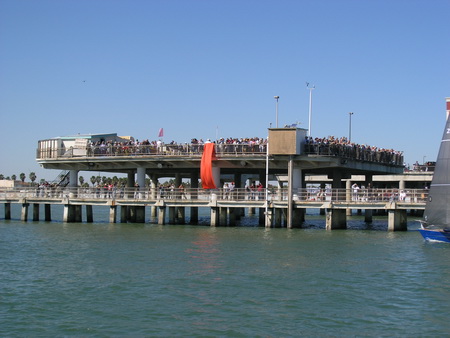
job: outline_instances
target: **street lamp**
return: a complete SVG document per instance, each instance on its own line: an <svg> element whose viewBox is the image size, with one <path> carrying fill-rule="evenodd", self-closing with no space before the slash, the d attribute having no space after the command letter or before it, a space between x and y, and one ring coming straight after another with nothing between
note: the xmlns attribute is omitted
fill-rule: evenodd
<svg viewBox="0 0 450 338"><path fill-rule="evenodd" d="M280 97L278 96L274 96L274 98L276 101L276 128L278 128L278 101Z"/></svg>
<svg viewBox="0 0 450 338"><path fill-rule="evenodd" d="M311 130L312 112L312 90L315 89L315 85L309 86L311 85L307 82L306 81L307 90L308 88L310 92L309 95L309 115L308 132L308 136L311 136Z"/></svg>
<svg viewBox="0 0 450 338"><path fill-rule="evenodd" d="M348 140L350 144L351 140L351 132L352 124L351 126L352 115L354 114L353 112L349 112L349 140Z"/></svg>

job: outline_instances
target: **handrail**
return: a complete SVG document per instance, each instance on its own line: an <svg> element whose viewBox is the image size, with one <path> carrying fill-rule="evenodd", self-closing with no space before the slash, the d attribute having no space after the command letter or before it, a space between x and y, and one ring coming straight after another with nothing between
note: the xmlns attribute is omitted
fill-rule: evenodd
<svg viewBox="0 0 450 338"><path fill-rule="evenodd" d="M117 157L132 157L182 156L197 157L202 157L204 144L181 144L141 145L143 144L132 145L120 143L118 144L108 143L100 145L89 145L86 147L58 147L60 148L46 147L38 148L36 152L36 159L41 160L55 159L82 158ZM373 150L369 148L362 149L359 147L353 147L342 144L329 145L327 144L305 144L303 153L307 155L326 156L338 156L344 158L370 162L381 163L392 165L403 165L403 156L395 152L384 150ZM245 143L233 144L219 143L215 145L215 150L218 157L230 155L236 156L261 155L266 155L267 147L267 143Z"/></svg>
<svg viewBox="0 0 450 338"><path fill-rule="evenodd" d="M40 186L38 187L0 188L0 201L5 201L17 199L37 199L42 200L67 199L86 199L102 201L111 200L122 200L155 201L159 200L214 201L246 202L265 201L266 189L254 190L243 188L236 188L232 190L222 188L209 190L192 188L185 189L160 187L156 189L146 188L88 187L48 187ZM394 202L417 203L425 203L428 195L428 189L388 189L382 188L360 189L356 192L351 189L334 189L302 188L293 190L292 198L293 202L338 202L351 204L366 203ZM268 202L288 202L288 188L268 188Z"/></svg>

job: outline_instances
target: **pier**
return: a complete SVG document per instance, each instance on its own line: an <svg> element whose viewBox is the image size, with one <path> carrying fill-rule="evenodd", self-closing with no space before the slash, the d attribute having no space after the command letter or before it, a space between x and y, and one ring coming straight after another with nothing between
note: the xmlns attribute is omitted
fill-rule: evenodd
<svg viewBox="0 0 450 338"><path fill-rule="evenodd" d="M32 221L41 221L40 211L44 205L44 221L51 221L51 205L59 205L64 207L63 222L83 222L83 206L86 213L86 222L94 222L93 206L109 207L109 223L124 222L146 223L146 207L150 208L151 214L157 217L158 225L198 223L198 213L191 211L201 207L209 209L211 226L233 226L245 213L259 215L259 225L269 227L287 227L287 213L289 201L289 189L265 189L255 192L250 192L245 189L236 189L232 191L221 189L214 190L194 189L178 189L163 191L144 190L131 188L112 190L99 190L95 188L50 188L46 189L34 188L19 188L0 191L0 202L5 204L5 219L11 219L11 203L21 204L21 221L28 221L29 207L32 206ZM373 211L383 210L388 216L388 229L393 231L406 230L407 211L424 209L428 190L420 189L409 190L405 196L400 195L398 189L366 189L356 193L350 189L328 189L324 192L320 189L307 188L295 190L292 203L294 220L291 227L300 227L305 220L305 209L317 209L325 211L327 229L345 229L348 211L364 209L366 222L371 223ZM190 208L190 217L187 223L185 209Z"/></svg>
<svg viewBox="0 0 450 338"><path fill-rule="evenodd" d="M261 225L268 227L302 227L306 208L316 208L326 215L326 229L341 229L346 227L346 217L353 209L365 210L366 221L370 222L373 210L384 210L389 214L389 230L406 230L406 211L424 209L426 192L415 186L408 185L409 180L400 180L396 186L377 186L374 177L390 177L403 173L403 159L400 153L390 150L344 143L331 139L314 139L306 137L306 130L298 128L272 128L268 130L268 139L243 139L230 143L219 139L214 143L194 140L190 143L135 142L132 137L121 137L114 133L67 136L39 141L36 156L37 161L44 168L61 170L64 174L61 184L52 193L6 191L0 194L0 199L5 205L5 216L11 203L21 203L23 207L22 219L26 219L28 205L64 204L64 222L75 222L81 219L81 208L85 205L87 222L92 221L92 205L110 206L110 221L116 223L120 207L120 222L145 222L145 207L151 207L151 217L157 217L159 224L184 224L186 207L190 212L189 222L195 224L198 220L198 208L209 208L211 226L234 225L246 209L250 213L258 212ZM79 172L101 172L126 174L127 182L125 187L112 187L110 192L99 195L90 188L78 188ZM173 191L166 194L160 190L160 179L174 179ZM355 199L351 185L356 182L360 184L362 197ZM181 192L176 192L183 182L187 182L187 187ZM205 165L204 153L211 152L209 161ZM34 218L38 218L38 207L34 206ZM232 193L223 187L228 184L233 187ZM250 187L256 181L261 188ZM400 197L402 191L407 191L406 196ZM208 177L202 177L206 170Z"/></svg>

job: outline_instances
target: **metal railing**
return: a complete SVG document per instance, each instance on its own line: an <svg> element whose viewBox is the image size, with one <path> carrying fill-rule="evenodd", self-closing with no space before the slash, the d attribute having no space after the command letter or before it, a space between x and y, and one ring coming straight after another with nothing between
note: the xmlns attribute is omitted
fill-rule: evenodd
<svg viewBox="0 0 450 338"><path fill-rule="evenodd" d="M240 202L244 201L251 202L266 200L266 189L254 190L244 188L226 189L213 189L209 190L188 188L184 189L166 187L154 189L146 188L88 187L41 187L28 188L8 188L0 189L0 201L7 202L8 200L21 199L57 200L66 199L107 200L120 200L155 201L159 200L196 201L229 201ZM302 189L293 189L292 200L296 202L335 202L360 204L365 203L395 202L414 203L425 203L428 195L428 189L364 189L355 192L351 189L329 189L306 188ZM269 188L267 192L267 201L276 202L288 201L288 189Z"/></svg>
<svg viewBox="0 0 450 338"><path fill-rule="evenodd" d="M159 146L155 145L136 145L114 144L92 145L82 148L77 147L63 148L42 148L37 150L36 157L39 159L62 158L87 157L107 157L132 156L202 156L204 145L200 144L185 144L167 144ZM266 154L266 144L251 144L246 143L242 144L215 144L215 150L217 155L233 155Z"/></svg>

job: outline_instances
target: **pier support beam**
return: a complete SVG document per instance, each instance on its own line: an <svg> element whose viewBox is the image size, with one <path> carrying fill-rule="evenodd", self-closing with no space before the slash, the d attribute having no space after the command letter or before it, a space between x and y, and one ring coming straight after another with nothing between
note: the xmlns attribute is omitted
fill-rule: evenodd
<svg viewBox="0 0 450 338"><path fill-rule="evenodd" d="M38 203L34 203L33 206L33 221L39 221L39 209L40 205Z"/></svg>
<svg viewBox="0 0 450 338"><path fill-rule="evenodd" d="M186 223L185 218L185 207L177 207L176 211L177 215L176 216L176 220L177 224L180 224L184 225Z"/></svg>
<svg viewBox="0 0 450 338"><path fill-rule="evenodd" d="M67 223L72 222L74 222L75 218L75 214L74 205L66 204L64 206L63 218L63 222Z"/></svg>
<svg viewBox="0 0 450 338"><path fill-rule="evenodd" d="M238 217L238 215L240 212L239 208L231 208L230 206L229 211L229 226L236 226L236 222Z"/></svg>
<svg viewBox="0 0 450 338"><path fill-rule="evenodd" d="M169 211L169 217L168 224L173 224L177 223L175 221L175 214L176 208L174 207L168 207Z"/></svg>
<svg viewBox="0 0 450 338"><path fill-rule="evenodd" d="M150 196L152 199L156 199L157 197L157 180L158 182L156 175L152 174L154 175L151 175L150 184ZM157 207L155 206L151 206L151 209L150 214L151 218L156 218L157 216Z"/></svg>
<svg viewBox="0 0 450 338"><path fill-rule="evenodd" d="M197 169L196 171L192 171L190 177L191 190L191 194L190 198L193 199L197 199L198 197L197 190L199 186L199 173ZM190 207L190 224L198 224L199 217L198 216L198 207Z"/></svg>
<svg viewBox="0 0 450 338"><path fill-rule="evenodd" d="M86 205L86 222L91 223L93 222L93 206L91 205Z"/></svg>
<svg viewBox="0 0 450 338"><path fill-rule="evenodd" d="M274 222L273 226L276 227L282 227L282 221L283 209L281 208L275 208L274 211Z"/></svg>
<svg viewBox="0 0 450 338"><path fill-rule="evenodd" d="M116 223L117 207L118 206L112 205L110 206L109 219L109 223Z"/></svg>
<svg viewBox="0 0 450 338"><path fill-rule="evenodd" d="M373 217L373 210L371 209L365 209L365 222L368 223L372 223Z"/></svg>
<svg viewBox="0 0 450 338"><path fill-rule="evenodd" d="M342 229L346 229L346 210L344 209L328 209L326 213L326 229L329 230Z"/></svg>
<svg viewBox="0 0 450 338"><path fill-rule="evenodd" d="M5 220L10 220L11 218L11 203L5 203L4 206Z"/></svg>
<svg viewBox="0 0 450 338"><path fill-rule="evenodd" d="M50 222L51 220L51 205L49 204L45 204L44 207L44 217L45 221Z"/></svg>
<svg viewBox="0 0 450 338"><path fill-rule="evenodd" d="M265 227L268 228L272 227L273 217L273 209L269 208L268 207L265 217Z"/></svg>
<svg viewBox="0 0 450 338"><path fill-rule="evenodd" d="M27 203L22 203L21 220L25 222L28 220L28 210L29 204Z"/></svg>
<svg viewBox="0 0 450 338"><path fill-rule="evenodd" d="M135 209L135 222L138 223L145 223L145 206L136 206Z"/></svg>
<svg viewBox="0 0 450 338"><path fill-rule="evenodd" d="M82 205L75 205L74 208L74 218L75 222L82 222Z"/></svg>
<svg viewBox="0 0 450 338"><path fill-rule="evenodd" d="M351 188L352 182L349 178L347 181L346 179L346 190L345 195L346 193L346 199L347 201L351 201L352 199L352 190ZM352 216L352 210L353 209L349 208L347 209L346 210L346 215L348 216Z"/></svg>
<svg viewBox="0 0 450 338"><path fill-rule="evenodd" d="M219 208L217 207L211 207L210 214L210 225L211 227L215 227L219 225Z"/></svg>
<svg viewBox="0 0 450 338"><path fill-rule="evenodd" d="M401 210L397 209L395 210L389 210L388 213L388 231L406 231L407 229L407 214L406 210Z"/></svg>
<svg viewBox="0 0 450 338"><path fill-rule="evenodd" d="M120 222L123 223L127 223L128 215L128 210L127 206L121 206L120 209L121 209L120 216Z"/></svg>
<svg viewBox="0 0 450 338"><path fill-rule="evenodd" d="M161 225L165 225L166 211L166 210L165 206L158 206L158 224Z"/></svg>
<svg viewBox="0 0 450 338"><path fill-rule="evenodd" d="M301 228L303 223L305 219L305 209L295 208L297 209L293 209L292 218L292 228Z"/></svg>
<svg viewBox="0 0 450 338"><path fill-rule="evenodd" d="M221 226L227 226L228 212L228 208L224 207L220 207L222 208L219 208L219 223L216 225Z"/></svg>

